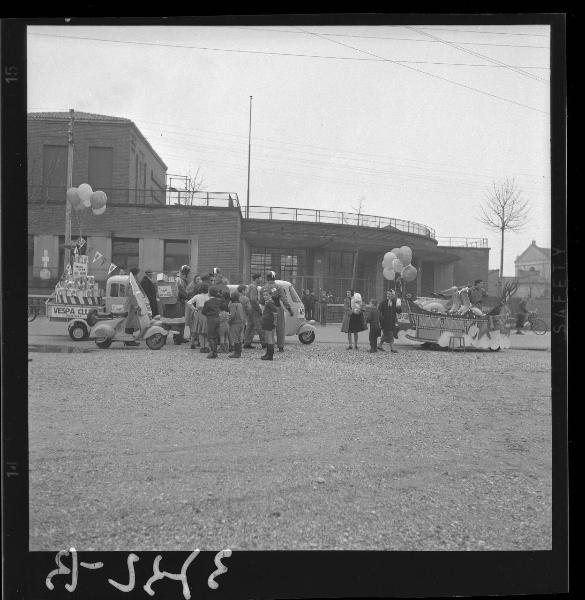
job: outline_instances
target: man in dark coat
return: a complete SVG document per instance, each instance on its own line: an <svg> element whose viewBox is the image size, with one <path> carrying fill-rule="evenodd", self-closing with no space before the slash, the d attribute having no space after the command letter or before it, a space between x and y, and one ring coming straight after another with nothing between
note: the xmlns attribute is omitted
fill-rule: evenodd
<svg viewBox="0 0 585 600"><path fill-rule="evenodd" d="M151 279L153 272L151 269L147 269L144 276L139 283L150 305L153 317L159 313L156 288L154 284Z"/></svg>
<svg viewBox="0 0 585 600"><path fill-rule="evenodd" d="M266 283L261 290L260 304L265 305L264 291L268 292L277 308L276 331L278 351L283 353L284 349L286 331L285 318L285 308L292 318L293 312L283 287L276 283L276 273L273 271L268 271L266 275Z"/></svg>
<svg viewBox="0 0 585 600"><path fill-rule="evenodd" d="M386 299L379 304L378 308L380 315L380 323L383 334L378 347L383 350L382 345L385 341L390 344L390 351L393 353L397 353L393 346L394 340L394 331L397 324L397 315L401 309L396 306L396 294L394 290L391 289L386 292Z"/></svg>

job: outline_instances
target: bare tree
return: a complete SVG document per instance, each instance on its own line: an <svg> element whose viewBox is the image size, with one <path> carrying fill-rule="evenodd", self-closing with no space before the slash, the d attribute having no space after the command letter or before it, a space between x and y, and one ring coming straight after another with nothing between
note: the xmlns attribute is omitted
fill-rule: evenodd
<svg viewBox="0 0 585 600"><path fill-rule="evenodd" d="M205 178L200 173L200 168L198 167L194 175L190 169L187 174L186 185L186 191L185 195L186 199L185 204L191 206L192 206L197 193L205 190L207 186L206 187Z"/></svg>
<svg viewBox="0 0 585 600"><path fill-rule="evenodd" d="M356 239L355 246L353 264L352 272L352 276L350 288L354 290L354 285L355 281L357 266L359 252L359 248ZM358 216L357 222L358 228L360 224L360 217L365 199L362 195L358 199L358 207L351 206L356 212ZM356 235L356 232L354 232L354 239Z"/></svg>
<svg viewBox="0 0 585 600"><path fill-rule="evenodd" d="M491 187L486 190L485 203L481 208L480 221L492 229L500 231L501 237L500 266L498 284L498 295L502 290L504 250L504 236L507 231L518 232L524 228L529 219L528 201L521 199L521 192L513 178L507 178L498 182L494 181Z"/></svg>

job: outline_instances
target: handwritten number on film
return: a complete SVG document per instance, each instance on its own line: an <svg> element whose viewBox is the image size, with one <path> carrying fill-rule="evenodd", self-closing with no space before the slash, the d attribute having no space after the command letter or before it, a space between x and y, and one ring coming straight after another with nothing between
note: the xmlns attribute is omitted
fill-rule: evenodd
<svg viewBox="0 0 585 600"><path fill-rule="evenodd" d="M74 592L77 586L79 567L94 570L104 567L103 562L88 563L83 561L79 562L75 548L68 550L60 550L55 557L57 568L51 571L46 578L46 585L49 590L54 590L53 578L58 575L71 575L71 582L64 585L67 591ZM178 574L161 571L159 566L162 559L161 554L155 557L153 565L153 574L143 588L148 595L154 596L155 592L151 587L156 581L166 578L182 582L182 590L185 600L190 600L191 595L187 579L187 569L200 552L197 548L187 558ZM127 560L128 572L128 584L123 584L108 578L108 583L122 592L129 592L133 590L135 585L135 578L134 563L139 561L139 557L135 553L130 553ZM208 578L208 587L216 590L220 585L214 580L219 576L227 572L228 568L221 562L223 558L229 558L232 553L230 548L217 553L215 557L214 562L217 568ZM71 569L63 563L63 557L71 555Z"/></svg>

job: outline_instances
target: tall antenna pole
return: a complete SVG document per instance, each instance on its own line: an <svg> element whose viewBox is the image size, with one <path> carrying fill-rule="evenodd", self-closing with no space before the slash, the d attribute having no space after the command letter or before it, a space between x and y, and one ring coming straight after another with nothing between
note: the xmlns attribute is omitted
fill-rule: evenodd
<svg viewBox="0 0 585 600"><path fill-rule="evenodd" d="M73 164L73 151L74 145L73 138L74 110L70 109L69 125L68 130L68 146L67 169L67 189L72 188ZM64 261L64 272L66 269L68 264L70 264L71 227L71 204L66 200L65 242Z"/></svg>
<svg viewBox="0 0 585 600"><path fill-rule="evenodd" d="M247 191L246 214L246 218L249 218L250 194L250 166L251 144L251 134L252 112L252 101L253 97L250 96L249 121L249 137L248 160L248 180Z"/></svg>

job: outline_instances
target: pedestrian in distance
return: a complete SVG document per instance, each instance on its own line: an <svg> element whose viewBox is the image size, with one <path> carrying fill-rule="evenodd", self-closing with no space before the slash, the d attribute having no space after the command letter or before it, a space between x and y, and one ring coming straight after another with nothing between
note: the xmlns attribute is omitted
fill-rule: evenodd
<svg viewBox="0 0 585 600"><path fill-rule="evenodd" d="M327 325L327 310L329 301L327 292L323 291L320 298L319 302L320 308L320 323L323 327Z"/></svg>
<svg viewBox="0 0 585 600"><path fill-rule="evenodd" d="M381 335L380 314L377 305L376 299L371 299L370 302L368 313L366 320L369 325L369 331L370 353L376 353L378 350L378 339ZM380 350L385 351L381 347Z"/></svg>
<svg viewBox="0 0 585 600"><path fill-rule="evenodd" d="M243 305L240 300L240 296L237 291L231 294L231 300L229 306L229 333L230 343L234 351L229 356L229 358L240 358L242 349L243 328L245 323L246 317Z"/></svg>
<svg viewBox="0 0 585 600"><path fill-rule="evenodd" d="M390 345L390 349L391 353L397 353L397 351L394 347L394 332L398 324L397 315L401 310L397 305L397 300L395 290L389 289L386 293L386 299L379 304L378 308L380 315L380 322L382 330L382 336L379 345L379 349L383 349L383 343L387 341Z"/></svg>
<svg viewBox="0 0 585 600"><path fill-rule="evenodd" d="M351 300L354 294L354 290L346 290L346 296L344 299L343 315L341 328L341 332L347 333L348 339L348 350L351 350L353 348L352 344L351 333L349 333L349 322L352 312Z"/></svg>
<svg viewBox="0 0 585 600"><path fill-rule="evenodd" d="M528 315L527 302L527 298L522 298L520 301L516 318L516 334L520 335L524 335L522 329L526 322Z"/></svg>
<svg viewBox="0 0 585 600"><path fill-rule="evenodd" d="M223 297L217 288L210 288L210 297L205 303L202 309L202 313L207 319L207 326L210 351L206 358L217 358L217 352L219 340L219 316L222 311L227 311L227 305Z"/></svg>
<svg viewBox="0 0 585 600"><path fill-rule="evenodd" d="M261 326L261 321L262 311L260 301L259 290L264 282L261 273L253 273L251 282L247 288L247 295L250 302L249 313L246 320L244 343L243 348L255 348L252 344L254 334L258 333L262 347L266 347L264 336L264 332Z"/></svg>
<svg viewBox="0 0 585 600"><path fill-rule="evenodd" d="M353 333L354 343L354 349L358 351L358 338L359 332L367 330L366 322L362 304L362 299L359 293L354 292L351 298L351 306L352 312L349 319L348 330L348 336Z"/></svg>
<svg viewBox="0 0 585 600"><path fill-rule="evenodd" d="M264 310L262 314L261 325L266 343L266 352L261 358L261 360L273 360L276 334L275 330L278 311L278 309L274 301L275 298L278 298L278 291L274 287L274 296L272 296L268 290L263 291Z"/></svg>

